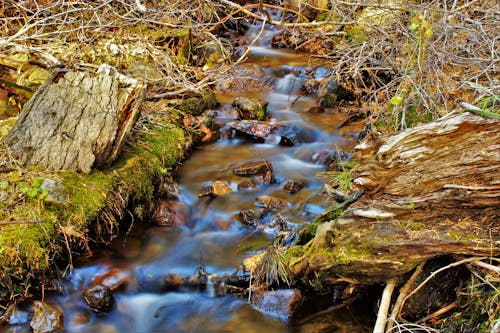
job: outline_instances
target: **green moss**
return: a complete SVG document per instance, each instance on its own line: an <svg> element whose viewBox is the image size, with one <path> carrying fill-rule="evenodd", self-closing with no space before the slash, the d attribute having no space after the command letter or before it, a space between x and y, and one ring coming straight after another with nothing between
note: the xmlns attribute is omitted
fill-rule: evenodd
<svg viewBox="0 0 500 333"><path fill-rule="evenodd" d="M153 196L155 184L162 180L166 174L174 167L182 156L185 143L185 138L182 130L170 125L165 119L156 121L164 124L142 132L135 135L133 142L128 145L114 165L107 170L93 170L89 175L70 171L49 172L32 168L26 169L16 177L10 177L6 174L0 174L0 183L6 184L8 188L0 190L0 194L9 195L8 199L1 202L2 208L0 220L19 221L12 224L0 225L0 263L2 270L0 277L0 289L12 289L11 286L27 284L20 289L27 290L31 274L36 273L37 278L43 279L48 268L53 267L53 261L55 257L63 259L67 247L73 240L86 242L87 233L91 230L95 230L97 226L93 224L103 211L116 208L120 209L125 207L110 207L116 199L125 198L137 202L148 202ZM41 177L55 179L64 185L69 194L68 203L56 204L45 202L37 197L32 198L18 189L18 183L22 182L29 186ZM0 294L0 305L16 295L8 292ZM105 231L116 231L114 224ZM19 223L28 219L31 223Z"/></svg>
<svg viewBox="0 0 500 333"><path fill-rule="evenodd" d="M12 117L4 120L0 120L0 139L7 135L8 133L14 125L17 118L16 117Z"/></svg>

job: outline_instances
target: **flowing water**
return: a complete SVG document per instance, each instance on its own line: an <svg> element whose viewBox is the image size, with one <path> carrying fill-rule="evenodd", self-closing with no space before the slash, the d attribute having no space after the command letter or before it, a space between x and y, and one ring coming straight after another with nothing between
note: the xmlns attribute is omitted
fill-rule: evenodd
<svg viewBox="0 0 500 333"><path fill-rule="evenodd" d="M279 213L294 227L311 221L327 205L327 198L319 193L324 181L317 175L327 167L319 162L318 156L327 156L338 150L349 151L356 143L357 126L336 128L344 119L344 115L331 110L324 113L311 113L304 111L315 104L314 98L297 95L306 69L314 67L318 79L329 73L305 55L269 49L264 46L255 46L246 66L259 64L275 81L275 89L261 93L220 93L221 109L237 96L246 95L269 101L267 110L273 121L292 124L313 134L313 141L289 146L279 145L279 137L260 143L252 143L236 137L226 136L212 144L198 147L180 169L177 178L178 188L185 210L186 224L175 227L142 226L134 229L125 237L117 237L111 246L94 257L91 262L80 263L69 276L62 281L62 292L45 299L64 311L66 332L306 332L364 332L366 327L359 321L367 322L362 313L371 314L372 309L345 310L313 316L333 303L331 296L310 298L298 312L297 318L281 318L275 313L264 313L254 308L243 298L233 295L217 296L210 284L206 290L200 291L186 288L175 291L169 290L161 283L167 275L194 276L201 262L209 274L227 274L233 272L258 244L271 244L276 231L272 227L251 228L240 223L233 216L243 210L256 209L256 197L268 195L287 201L286 207ZM127 276L130 284L115 293L116 302L111 312L102 314L95 313L82 301L82 292L94 278L112 268ZM242 162L267 160L272 163L276 182L238 191L238 184L249 179L233 174L232 169ZM214 198L197 196L214 180L226 180L235 192ZM292 195L282 188L286 181L299 179L307 185ZM31 331L25 326L12 326L10 332Z"/></svg>

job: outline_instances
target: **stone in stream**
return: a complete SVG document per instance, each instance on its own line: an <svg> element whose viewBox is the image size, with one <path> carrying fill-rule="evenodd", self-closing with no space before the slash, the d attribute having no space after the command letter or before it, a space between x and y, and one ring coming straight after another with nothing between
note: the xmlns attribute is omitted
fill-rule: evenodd
<svg viewBox="0 0 500 333"><path fill-rule="evenodd" d="M94 285L86 288L83 293L83 299L89 306L93 311L100 312L109 312L113 308L115 301L113 294L110 288L106 286L102 285Z"/></svg>
<svg viewBox="0 0 500 333"><path fill-rule="evenodd" d="M92 279L92 286L99 285L103 285L107 287L112 291L125 288L130 282L131 280L129 273L119 268L114 267Z"/></svg>
<svg viewBox="0 0 500 333"><path fill-rule="evenodd" d="M232 104L236 109L240 111L241 116L243 119L258 120L262 121L265 120L267 115L266 110L268 103L258 99L241 96L234 100Z"/></svg>
<svg viewBox="0 0 500 333"><path fill-rule="evenodd" d="M305 187L306 183L302 180L288 180L283 187L284 190L292 194L295 193Z"/></svg>
<svg viewBox="0 0 500 333"><path fill-rule="evenodd" d="M268 138L271 133L272 127L269 123L263 121L253 120L243 120L227 123L228 126L235 135L241 136L255 142L262 143Z"/></svg>
<svg viewBox="0 0 500 333"><path fill-rule="evenodd" d="M216 196L223 195L233 192L233 191L230 185L227 181L215 181L210 185L209 192Z"/></svg>
<svg viewBox="0 0 500 333"><path fill-rule="evenodd" d="M262 212L257 212L254 210L246 210L239 212L236 216L236 217L242 224L247 225L252 227L256 227L260 222L261 220Z"/></svg>
<svg viewBox="0 0 500 333"><path fill-rule="evenodd" d="M256 198L256 204L258 207L262 207L268 209L273 209L271 210L285 208L288 204L287 202L281 199L272 196L264 195L263 195Z"/></svg>
<svg viewBox="0 0 500 333"><path fill-rule="evenodd" d="M179 226L184 225L186 220L184 203L173 200L160 201L154 212L153 217L153 222L160 226Z"/></svg>
<svg viewBox="0 0 500 333"><path fill-rule="evenodd" d="M273 182L274 182L273 175L271 171L267 171L266 173L252 176L252 183L254 183L256 185L260 185L269 184Z"/></svg>
<svg viewBox="0 0 500 333"><path fill-rule="evenodd" d="M251 301L255 309L270 315L286 319L292 317L295 312L302 302L303 298L299 289L281 289L280 290L270 291L263 290L257 291L252 294Z"/></svg>
<svg viewBox="0 0 500 333"><path fill-rule="evenodd" d="M274 132L280 135L280 145L287 146L292 146L296 145L300 143L309 142L313 141L313 134L309 133L305 130L293 124L288 124L282 125L277 126Z"/></svg>
<svg viewBox="0 0 500 333"><path fill-rule="evenodd" d="M30 323L31 327L35 333L48 333L56 331L63 328L64 324L63 313L57 308L45 302L35 301L33 304L34 315Z"/></svg>
<svg viewBox="0 0 500 333"><path fill-rule="evenodd" d="M246 162L238 166L233 169L233 174L240 176L253 176L262 174L266 174L268 172L272 173L273 169L271 162L267 160L263 160L261 161L256 161Z"/></svg>

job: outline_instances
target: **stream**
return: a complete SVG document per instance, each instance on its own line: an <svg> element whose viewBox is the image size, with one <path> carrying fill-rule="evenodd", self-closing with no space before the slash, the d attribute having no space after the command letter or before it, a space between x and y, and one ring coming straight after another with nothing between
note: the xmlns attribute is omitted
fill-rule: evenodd
<svg viewBox="0 0 500 333"><path fill-rule="evenodd" d="M76 263L73 271L61 281L61 291L44 299L60 308L64 314L64 332L329 332L365 332L370 329L373 312L371 305L355 304L334 312L327 312L323 315L314 315L328 308L334 301L332 295L307 296L293 318L284 318L277 313L261 311L237 294L218 295L209 278L207 289L185 288L171 290L164 285L165 276L194 276L201 265L208 274L233 274L245 258L271 244L277 232L276 227L264 224L256 228L241 223L234 217L241 211L259 209L255 199L264 195L278 198L285 202L279 213L292 229L309 222L328 205L330 198L320 193L325 180L317 176L327 168L322 157L331 155L336 151L349 151L357 142L358 125L338 127L346 117L333 109L322 113L306 112L317 103L314 98L300 95L299 90L307 72L319 80L328 75L328 71L308 56L288 51L275 50L268 47L272 30L255 45L244 66L260 66L275 83L273 89L262 93L221 93L217 96L221 104L216 111L228 108L236 97L245 96L268 101L267 112L271 122L291 124L307 132L312 139L286 146L278 144L281 137L277 136L262 143L255 143L234 135L229 131L213 144L199 146L183 164L176 177L179 200L183 205L184 224L175 227L137 226L125 236L118 236L108 248L102 250L88 261L82 259ZM82 299L82 292L95 277L110 272L128 282L114 293L115 304L109 313L94 313ZM248 182L249 178L233 174L234 168L246 162L269 160L273 169L273 182L245 188L241 183ZM215 197L197 195L207 191L207 187L215 180L227 182L232 189L231 193ZM282 188L290 179L304 184L303 188L291 194ZM22 326L10 326L7 332L31 332L30 327ZM223 129L227 119L219 119Z"/></svg>

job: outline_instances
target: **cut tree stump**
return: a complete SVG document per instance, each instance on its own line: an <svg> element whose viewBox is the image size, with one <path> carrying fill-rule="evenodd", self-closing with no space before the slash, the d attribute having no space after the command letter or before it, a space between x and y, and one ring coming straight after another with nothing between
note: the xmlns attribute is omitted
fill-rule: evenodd
<svg viewBox="0 0 500 333"><path fill-rule="evenodd" d="M321 274L324 283L333 283L340 281L365 284L379 283L402 275L428 259L441 255L495 256L500 254L500 121L486 118L469 113L454 113L436 121L406 130L395 136L385 137L373 135L355 147L353 158L360 165L352 171L354 189L364 191L364 195L337 218L319 225L315 237L304 248L304 256L294 259L293 271L297 276L313 278Z"/></svg>
<svg viewBox="0 0 500 333"><path fill-rule="evenodd" d="M140 107L145 95L145 84L131 79L126 80L118 75L110 75L103 72L95 74L86 72L64 71L59 70L52 73L46 81L25 105L13 128L4 141L14 156L24 165L36 165L51 170L74 170L90 173L92 166L105 167L112 163L119 154L123 144L140 113Z"/></svg>

